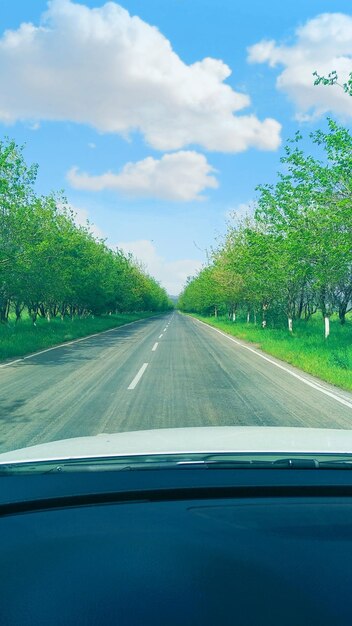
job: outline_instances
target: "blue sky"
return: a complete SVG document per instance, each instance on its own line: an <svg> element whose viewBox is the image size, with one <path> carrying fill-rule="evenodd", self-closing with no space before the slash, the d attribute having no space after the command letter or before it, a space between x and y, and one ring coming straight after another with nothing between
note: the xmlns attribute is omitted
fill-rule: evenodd
<svg viewBox="0 0 352 626"><path fill-rule="evenodd" d="M0 45L0 132L26 144L25 158L39 163L37 190L44 193L63 188L80 221L89 218L97 234L106 237L109 244L131 250L172 294L178 292L187 275L193 274L205 259L205 250L210 248L218 235L224 232L229 211L243 213L255 197L256 184L274 181L284 141L298 129L307 133L323 124L327 113L351 125L352 101L339 89L313 88L311 71L337 69L343 78L352 70L352 13L350 0L280 2L276 0L240 2L227 0L127 0L120 5L90 0L83 2L14 0L0 5L1 40Z"/></svg>

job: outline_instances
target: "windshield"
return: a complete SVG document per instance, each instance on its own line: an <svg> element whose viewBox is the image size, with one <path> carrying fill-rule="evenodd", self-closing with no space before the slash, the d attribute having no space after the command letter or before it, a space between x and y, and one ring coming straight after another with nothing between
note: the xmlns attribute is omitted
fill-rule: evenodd
<svg viewBox="0 0 352 626"><path fill-rule="evenodd" d="M350 0L284 3L268 2L131 0L106 2L102 0L15 0L0 5L0 464L6 474L16 462L47 464L47 471L64 468L115 469L118 456L121 469L151 464L158 466L249 467L320 467L352 459L352 16ZM81 459L75 466L65 464L65 459Z"/></svg>

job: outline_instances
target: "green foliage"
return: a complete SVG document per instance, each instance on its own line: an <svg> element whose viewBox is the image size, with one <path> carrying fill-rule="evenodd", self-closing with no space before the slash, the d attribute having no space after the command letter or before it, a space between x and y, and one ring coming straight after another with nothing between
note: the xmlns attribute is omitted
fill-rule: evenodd
<svg viewBox="0 0 352 626"><path fill-rule="evenodd" d="M349 79L346 82L342 84L338 82L338 73L334 70L329 73L327 77L319 75L317 71L314 72L313 75L315 78L314 85L318 85L331 86L337 85L340 87L342 87L346 94L352 96L352 71L349 75Z"/></svg>
<svg viewBox="0 0 352 626"><path fill-rule="evenodd" d="M49 325L45 319L39 318L34 326L31 319L25 314L17 325L10 315L9 323L0 325L0 360L10 359L32 353L59 344L117 327L144 318L155 315L155 313L139 312L141 313L122 313L95 317L91 316L83 319L76 317L72 319L66 316L63 320L59 318L53 319Z"/></svg>
<svg viewBox="0 0 352 626"><path fill-rule="evenodd" d="M290 320L309 319L319 309L325 318L337 313L341 324L345 324L347 312L352 309L352 136L348 130L329 118L327 131L319 130L309 135L315 152L320 151L321 158L305 153L301 147L302 136L298 133L286 146L276 184L257 186L258 198L254 217L229 227L223 242L213 254L210 265L202 269L196 277L189 281L180 297L178 306L182 310L206 315L227 312L230 319L237 310L245 310L251 319L258 315L258 323L277 327Z"/></svg>
<svg viewBox="0 0 352 626"><path fill-rule="evenodd" d="M166 293L155 280L144 272L131 256L127 256L120 250L113 251L101 240L95 239L88 226L76 226L74 214L62 195L36 196L34 189L37 166L28 167L25 162L22 149L9 139L0 142L0 321L7 324L11 310L20 319L23 310L28 311L34 324L39 316L50 320L56 317L99 315L110 312L151 311L161 311L172 307Z"/></svg>

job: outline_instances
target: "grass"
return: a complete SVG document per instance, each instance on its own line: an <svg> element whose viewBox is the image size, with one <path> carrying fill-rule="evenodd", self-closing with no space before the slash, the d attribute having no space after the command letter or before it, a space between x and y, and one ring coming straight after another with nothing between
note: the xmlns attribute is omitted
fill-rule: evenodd
<svg viewBox="0 0 352 626"><path fill-rule="evenodd" d="M149 312L127 313L102 316L98 317L78 318L53 319L49 322L45 319L38 319L35 327L29 318L24 318L16 325L12 318L7 325L0 325L0 361L22 356L62 343L124 325L130 322L149 317L156 314Z"/></svg>
<svg viewBox="0 0 352 626"><path fill-rule="evenodd" d="M294 331L292 335L285 329L262 328L242 321L233 322L225 318L212 318L193 315L199 319L231 335L252 343L265 352L291 364L321 379L346 390L352 391L352 319L347 320L345 325L341 326L338 319L331 319L331 332L328 339L324 340L324 325L320 315L307 321L294 321Z"/></svg>

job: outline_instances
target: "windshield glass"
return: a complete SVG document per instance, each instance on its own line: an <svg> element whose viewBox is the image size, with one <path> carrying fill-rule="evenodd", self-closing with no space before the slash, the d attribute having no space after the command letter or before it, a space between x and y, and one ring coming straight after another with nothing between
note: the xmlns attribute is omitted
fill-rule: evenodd
<svg viewBox="0 0 352 626"><path fill-rule="evenodd" d="M99 0L14 0L0 5L0 462L7 472L12 463L45 461L55 470L55 460L107 458L105 470L115 455L127 469L156 455L155 464L241 465L279 461L312 459L314 468L322 455L333 455L331 462L352 457L352 16L350 0L284 3L187 0L126 0L122 3ZM88 467L97 472L101 465L91 462Z"/></svg>

